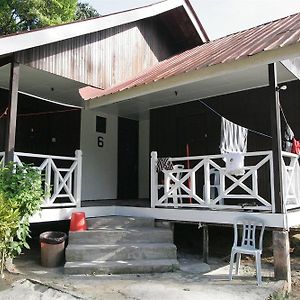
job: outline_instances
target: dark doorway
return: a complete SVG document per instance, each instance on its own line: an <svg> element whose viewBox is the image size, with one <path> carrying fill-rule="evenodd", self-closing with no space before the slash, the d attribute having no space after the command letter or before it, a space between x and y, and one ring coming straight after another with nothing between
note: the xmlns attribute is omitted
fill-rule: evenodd
<svg viewBox="0 0 300 300"><path fill-rule="evenodd" d="M138 199L138 142L139 126L138 121L128 119L119 117L118 122L118 199Z"/></svg>

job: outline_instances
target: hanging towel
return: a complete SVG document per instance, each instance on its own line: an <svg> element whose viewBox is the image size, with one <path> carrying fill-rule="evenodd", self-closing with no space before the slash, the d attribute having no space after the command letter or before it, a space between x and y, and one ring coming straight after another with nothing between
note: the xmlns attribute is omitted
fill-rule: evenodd
<svg viewBox="0 0 300 300"><path fill-rule="evenodd" d="M245 153L247 150L247 141L248 129L238 125L222 117L221 124L221 136L220 147L221 153L226 154L225 159L226 165L226 169L229 173L233 175L240 176L245 173L244 168L244 156L240 153Z"/></svg>
<svg viewBox="0 0 300 300"><path fill-rule="evenodd" d="M247 141L248 129L238 125L222 117L221 124L221 136L220 149L222 154L227 153L234 152L245 153L247 150Z"/></svg>
<svg viewBox="0 0 300 300"><path fill-rule="evenodd" d="M300 155L300 141L299 141L294 138L293 137L292 144L291 152L295 154Z"/></svg>
<svg viewBox="0 0 300 300"><path fill-rule="evenodd" d="M173 170L173 164L169 157L161 157L163 158L158 158L156 168L156 172L158 173L163 170Z"/></svg>
<svg viewBox="0 0 300 300"><path fill-rule="evenodd" d="M242 153L234 152L230 153L227 153L225 154L226 170L229 174L237 176L241 176L245 174L244 165L244 157Z"/></svg>

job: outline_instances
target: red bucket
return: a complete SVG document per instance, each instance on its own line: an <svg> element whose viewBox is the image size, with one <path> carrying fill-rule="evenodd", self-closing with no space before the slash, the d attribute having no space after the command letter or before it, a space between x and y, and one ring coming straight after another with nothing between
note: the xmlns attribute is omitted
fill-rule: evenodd
<svg viewBox="0 0 300 300"><path fill-rule="evenodd" d="M87 226L85 214L84 212L75 212L73 213L72 213L70 225L70 231L82 231L87 230Z"/></svg>

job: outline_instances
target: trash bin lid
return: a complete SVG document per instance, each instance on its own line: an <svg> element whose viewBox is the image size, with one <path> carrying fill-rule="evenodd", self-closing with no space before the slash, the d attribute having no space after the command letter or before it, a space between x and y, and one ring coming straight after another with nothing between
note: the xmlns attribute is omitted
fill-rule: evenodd
<svg viewBox="0 0 300 300"><path fill-rule="evenodd" d="M51 244L59 244L65 241L67 237L66 233L62 232L54 231L46 231L48 232L41 233L40 236L40 242Z"/></svg>

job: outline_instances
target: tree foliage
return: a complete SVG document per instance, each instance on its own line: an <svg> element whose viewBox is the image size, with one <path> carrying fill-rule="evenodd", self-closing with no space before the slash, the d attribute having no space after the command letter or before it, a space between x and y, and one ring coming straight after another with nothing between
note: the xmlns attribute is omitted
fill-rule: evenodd
<svg viewBox="0 0 300 300"><path fill-rule="evenodd" d="M87 3L84 3L78 2L76 11L75 15L75 19L78 20L84 20L90 18L99 16L99 14L96 9L95 9Z"/></svg>
<svg viewBox="0 0 300 300"><path fill-rule="evenodd" d="M98 16L97 11L87 4L81 3L77 3L77 0L0 0L0 35L38 28L70 22L75 20L84 19L91 17Z"/></svg>

